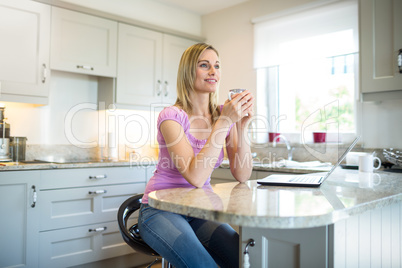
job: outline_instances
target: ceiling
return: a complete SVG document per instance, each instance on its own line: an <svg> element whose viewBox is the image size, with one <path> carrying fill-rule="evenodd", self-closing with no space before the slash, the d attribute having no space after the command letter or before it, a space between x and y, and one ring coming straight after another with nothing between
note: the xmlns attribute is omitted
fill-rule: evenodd
<svg viewBox="0 0 402 268"><path fill-rule="evenodd" d="M163 3L167 5L179 8L196 13L200 15L204 15L215 12L219 10L227 8L242 3L246 2L251 0L194 0L157 0L157 2Z"/></svg>

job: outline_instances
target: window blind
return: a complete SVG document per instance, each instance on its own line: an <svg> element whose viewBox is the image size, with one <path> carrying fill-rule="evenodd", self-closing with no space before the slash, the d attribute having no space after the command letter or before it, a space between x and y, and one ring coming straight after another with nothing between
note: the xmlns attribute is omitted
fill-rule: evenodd
<svg viewBox="0 0 402 268"><path fill-rule="evenodd" d="M356 0L345 0L329 4L304 11L299 12L270 19L260 20L254 23L254 67L259 68L268 67L293 62L298 65L302 65L304 60L308 60L312 58L327 57L358 52L358 5Z"/></svg>

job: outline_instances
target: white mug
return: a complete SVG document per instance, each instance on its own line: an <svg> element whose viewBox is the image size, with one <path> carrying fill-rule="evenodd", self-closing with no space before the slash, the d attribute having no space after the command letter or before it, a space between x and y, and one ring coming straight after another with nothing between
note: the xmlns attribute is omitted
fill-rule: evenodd
<svg viewBox="0 0 402 268"><path fill-rule="evenodd" d="M381 166L381 160L377 157L372 156L374 155L368 154L370 155L365 155L359 156L359 171L363 172L367 172L372 173L374 169L375 170L379 169ZM376 166L374 166L374 161L376 160L378 161L378 165Z"/></svg>
<svg viewBox="0 0 402 268"><path fill-rule="evenodd" d="M362 156L370 155L370 153L364 152L349 152L346 156L346 164L349 165L354 166L358 166L359 164L359 157Z"/></svg>
<svg viewBox="0 0 402 268"><path fill-rule="evenodd" d="M246 90L244 89L231 89L230 91L229 89L228 98L229 100L233 99L230 97L234 94L237 94L242 92Z"/></svg>

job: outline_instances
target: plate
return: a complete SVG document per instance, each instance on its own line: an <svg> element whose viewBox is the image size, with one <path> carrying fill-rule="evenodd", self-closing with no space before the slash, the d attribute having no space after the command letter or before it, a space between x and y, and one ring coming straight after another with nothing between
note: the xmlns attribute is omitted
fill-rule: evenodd
<svg viewBox="0 0 402 268"><path fill-rule="evenodd" d="M357 170L358 169L358 165L353 165L341 164L340 166L344 169L352 169Z"/></svg>

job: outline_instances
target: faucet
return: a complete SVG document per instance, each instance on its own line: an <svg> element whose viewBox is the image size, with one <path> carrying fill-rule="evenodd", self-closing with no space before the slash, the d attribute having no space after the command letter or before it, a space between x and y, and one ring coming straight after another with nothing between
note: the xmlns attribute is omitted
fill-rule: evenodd
<svg viewBox="0 0 402 268"><path fill-rule="evenodd" d="M273 147L276 147L277 140L281 138L284 140L287 148L288 154L288 160L290 161L292 160L292 156L294 148L293 149L290 145L290 143L286 138L286 137L281 134L277 136L276 136L273 141Z"/></svg>

